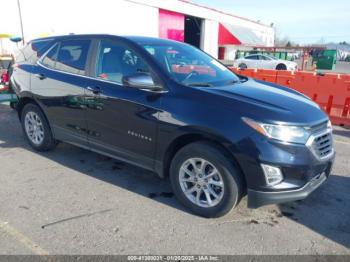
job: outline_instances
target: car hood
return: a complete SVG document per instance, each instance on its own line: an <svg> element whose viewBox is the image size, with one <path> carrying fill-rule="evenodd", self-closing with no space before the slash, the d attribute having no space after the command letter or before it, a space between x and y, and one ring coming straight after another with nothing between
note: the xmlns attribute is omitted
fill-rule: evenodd
<svg viewBox="0 0 350 262"><path fill-rule="evenodd" d="M223 86L212 88L205 88L206 91L219 96L223 99L219 102L235 110L236 112L239 111L241 115L265 122L278 123L309 124L327 120L327 115L321 110L319 106L303 94L288 88L265 82L252 79L248 79L248 81L227 86Z"/></svg>

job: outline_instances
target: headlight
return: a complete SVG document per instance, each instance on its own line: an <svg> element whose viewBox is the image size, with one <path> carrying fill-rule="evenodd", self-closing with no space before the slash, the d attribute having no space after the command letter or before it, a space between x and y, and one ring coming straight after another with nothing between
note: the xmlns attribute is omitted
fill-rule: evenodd
<svg viewBox="0 0 350 262"><path fill-rule="evenodd" d="M248 118L242 118L243 121L258 132L270 138L278 140L285 142L305 144L307 141L310 135L309 131L304 128L299 126L281 125L266 124L258 122Z"/></svg>
<svg viewBox="0 0 350 262"><path fill-rule="evenodd" d="M327 128L332 130L332 124L330 120L328 120L327 124Z"/></svg>

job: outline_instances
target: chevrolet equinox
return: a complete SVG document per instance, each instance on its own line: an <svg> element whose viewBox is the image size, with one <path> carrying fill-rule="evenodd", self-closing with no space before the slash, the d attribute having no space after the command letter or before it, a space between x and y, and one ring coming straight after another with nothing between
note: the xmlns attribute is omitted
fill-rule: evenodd
<svg viewBox="0 0 350 262"><path fill-rule="evenodd" d="M236 75L218 61L198 49L186 44L169 40L144 37L123 37L108 35L71 35L39 39L29 42L19 53L13 66L10 83L18 98L17 111L27 140L35 150L42 151L53 149L59 140L130 163L155 172L162 178L169 176L173 191L179 201L196 214L206 217L218 217L225 214L238 204L243 195L248 194L248 207L255 208L268 204L287 202L305 198L325 181L330 174L335 155L332 140L332 127L326 114L312 101L302 94L288 88Z"/></svg>

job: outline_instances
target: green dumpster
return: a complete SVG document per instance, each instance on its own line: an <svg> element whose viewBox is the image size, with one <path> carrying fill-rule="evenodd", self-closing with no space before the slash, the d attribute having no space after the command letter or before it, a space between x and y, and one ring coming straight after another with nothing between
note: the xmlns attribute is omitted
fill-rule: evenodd
<svg viewBox="0 0 350 262"><path fill-rule="evenodd" d="M336 50L323 50L323 51L319 53L315 60L316 60L316 63L317 69L330 70L334 70L336 62L336 54L337 54Z"/></svg>

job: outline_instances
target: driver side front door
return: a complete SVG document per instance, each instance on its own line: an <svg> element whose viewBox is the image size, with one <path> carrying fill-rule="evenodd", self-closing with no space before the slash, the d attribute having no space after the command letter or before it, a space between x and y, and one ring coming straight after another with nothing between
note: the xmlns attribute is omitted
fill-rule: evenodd
<svg viewBox="0 0 350 262"><path fill-rule="evenodd" d="M100 40L96 51L95 66L92 73L92 79L90 85L86 92L88 138L91 149L108 154L126 161L149 169L153 169L157 128L157 117L159 109L161 94L157 94L130 87L123 86L122 80L124 76L130 76L140 72L145 73L150 73L148 66L140 56L133 50L123 43L117 41L105 40Z"/></svg>

